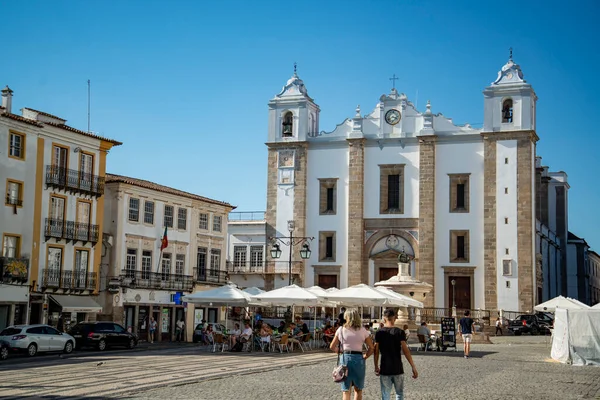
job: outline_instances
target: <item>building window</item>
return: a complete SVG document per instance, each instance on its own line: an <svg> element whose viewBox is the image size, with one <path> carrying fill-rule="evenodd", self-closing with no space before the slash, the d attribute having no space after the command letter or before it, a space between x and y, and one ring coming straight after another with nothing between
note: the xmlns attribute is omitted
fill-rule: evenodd
<svg viewBox="0 0 600 400"><path fill-rule="evenodd" d="M9 157L17 159L24 160L25 158L25 135L17 133L11 131L9 137Z"/></svg>
<svg viewBox="0 0 600 400"><path fill-rule="evenodd" d="M506 288L510 288L511 287L510 282L511 281L506 281Z"/></svg>
<svg viewBox="0 0 600 400"><path fill-rule="evenodd" d="M171 254L169 253L163 253L161 262L161 266L162 280L168 280L171 273Z"/></svg>
<svg viewBox="0 0 600 400"><path fill-rule="evenodd" d="M509 255L509 248L505 248L505 254L508 255Z"/></svg>
<svg viewBox="0 0 600 400"><path fill-rule="evenodd" d="M185 208L178 208L178 229L182 230L186 230L187 226L187 209Z"/></svg>
<svg viewBox="0 0 600 400"><path fill-rule="evenodd" d="M506 194L508 194L508 187L505 187L504 192Z"/></svg>
<svg viewBox="0 0 600 400"><path fill-rule="evenodd" d="M451 230L450 233L450 262L459 263L468 263L469 261L470 248L469 245L469 230Z"/></svg>
<svg viewBox="0 0 600 400"><path fill-rule="evenodd" d="M450 186L449 184L450 194L450 213L468 213L470 203L469 188L470 174L449 174Z"/></svg>
<svg viewBox="0 0 600 400"><path fill-rule="evenodd" d="M282 127L282 137L292 137L293 135L293 113L288 111L288 112L284 114L283 118Z"/></svg>
<svg viewBox="0 0 600 400"><path fill-rule="evenodd" d="M172 206L165 205L164 208L164 226L172 228L173 226L173 221L174 207Z"/></svg>
<svg viewBox="0 0 600 400"><path fill-rule="evenodd" d="M326 179L319 179L320 185L320 190L319 205L320 215L335 215L337 210L337 178L328 178Z"/></svg>
<svg viewBox="0 0 600 400"><path fill-rule="evenodd" d="M75 261L74 282L75 288L82 289L86 287L86 282L88 266L89 254L89 250L75 250Z"/></svg>
<svg viewBox="0 0 600 400"><path fill-rule="evenodd" d="M207 260L207 248L203 247L199 247L197 253L197 279L201 280L205 280L206 278Z"/></svg>
<svg viewBox="0 0 600 400"><path fill-rule="evenodd" d="M379 165L380 169L380 214L403 214L404 200L404 164L391 164L389 165Z"/></svg>
<svg viewBox="0 0 600 400"><path fill-rule="evenodd" d="M21 207L23 203L23 183L19 181L7 180L6 189L6 195L5 204L11 206Z"/></svg>
<svg viewBox="0 0 600 400"><path fill-rule="evenodd" d="M221 232L221 227L222 217L220 216L213 216L213 231L220 232Z"/></svg>
<svg viewBox="0 0 600 400"><path fill-rule="evenodd" d="M505 164L509 164L509 159L507 156L505 159Z"/></svg>
<svg viewBox="0 0 600 400"><path fill-rule="evenodd" d="M154 224L154 202L150 201L145 201L144 204L144 223L152 225Z"/></svg>
<svg viewBox="0 0 600 400"><path fill-rule="evenodd" d="M3 237L2 250L2 257L12 258L16 258L20 257L20 236L16 235L5 234Z"/></svg>
<svg viewBox="0 0 600 400"><path fill-rule="evenodd" d="M509 219L508 218L504 218L505 225L506 224L510 223L509 222Z"/></svg>
<svg viewBox="0 0 600 400"><path fill-rule="evenodd" d="M513 103L512 99L507 99L503 101L502 110L502 123L512 123L513 121Z"/></svg>
<svg viewBox="0 0 600 400"><path fill-rule="evenodd" d="M199 216L199 229L206 230L208 230L208 214L206 213L200 213Z"/></svg>
<svg viewBox="0 0 600 400"><path fill-rule="evenodd" d="M136 198L130 198L129 201L129 210L128 217L129 221L134 222L138 222L139 220L139 204L140 200Z"/></svg>
<svg viewBox="0 0 600 400"><path fill-rule="evenodd" d="M48 247L48 255L47 266L49 270L59 271L62 267L63 253L63 249L59 247Z"/></svg>
<svg viewBox="0 0 600 400"><path fill-rule="evenodd" d="M512 262L510 259L507 259L503 260L503 275L506 276L511 276L512 274Z"/></svg>
<svg viewBox="0 0 600 400"><path fill-rule="evenodd" d="M220 264L221 250L219 249L211 249L211 258L210 271L212 276L218 276L218 272L220 269Z"/></svg>
<svg viewBox="0 0 600 400"><path fill-rule="evenodd" d="M246 263L247 247L245 246L234 246L234 268L240 269L244 268Z"/></svg>
<svg viewBox="0 0 600 400"><path fill-rule="evenodd" d="M264 251L263 246L251 246L250 249L250 265L251 269L258 268L263 266L263 253Z"/></svg>
<svg viewBox="0 0 600 400"><path fill-rule="evenodd" d="M319 232L319 261L335 262L336 258L336 247L335 232Z"/></svg>
<svg viewBox="0 0 600 400"><path fill-rule="evenodd" d="M150 275L152 270L152 252L150 251L143 251L142 254L142 279L150 279Z"/></svg>
<svg viewBox="0 0 600 400"><path fill-rule="evenodd" d="M135 276L135 272L137 268L137 250L135 249L127 249L126 262L126 276L130 278L134 278Z"/></svg>
<svg viewBox="0 0 600 400"><path fill-rule="evenodd" d="M184 275L185 273L185 255L181 254L177 254L176 257L176 265L175 274L179 276L180 277Z"/></svg>

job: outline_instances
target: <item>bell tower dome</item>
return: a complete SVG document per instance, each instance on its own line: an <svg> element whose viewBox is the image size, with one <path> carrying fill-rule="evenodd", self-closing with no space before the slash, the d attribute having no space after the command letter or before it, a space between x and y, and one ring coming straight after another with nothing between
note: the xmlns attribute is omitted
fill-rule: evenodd
<svg viewBox="0 0 600 400"><path fill-rule="evenodd" d="M268 143L285 142L301 142L306 141L308 137L315 136L318 134L319 124L319 116L320 108L309 95L303 81L299 77L297 73L297 67L294 63L294 73L282 89L269 103L269 116L268 139Z"/></svg>
<svg viewBox="0 0 600 400"><path fill-rule="evenodd" d="M497 79L488 87L483 91L484 97L484 121L483 132L490 132L517 131L527 130L531 130L535 131L536 105L537 97L531 85L524 80L522 71L519 65L513 61L511 48L509 61L500 69Z"/></svg>

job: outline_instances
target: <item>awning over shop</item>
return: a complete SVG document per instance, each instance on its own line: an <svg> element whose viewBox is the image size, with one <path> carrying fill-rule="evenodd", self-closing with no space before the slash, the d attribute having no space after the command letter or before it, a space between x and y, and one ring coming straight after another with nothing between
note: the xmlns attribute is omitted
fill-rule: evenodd
<svg viewBox="0 0 600 400"><path fill-rule="evenodd" d="M62 307L62 312L77 312L86 313L101 312L103 308L97 303L89 296L82 296L60 295L50 295L50 298Z"/></svg>

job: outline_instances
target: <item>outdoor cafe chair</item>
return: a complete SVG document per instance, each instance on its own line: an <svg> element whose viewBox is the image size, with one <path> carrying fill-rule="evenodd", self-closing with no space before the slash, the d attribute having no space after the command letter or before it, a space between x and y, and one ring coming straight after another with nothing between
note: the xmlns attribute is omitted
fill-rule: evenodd
<svg viewBox="0 0 600 400"><path fill-rule="evenodd" d="M220 349L222 353L223 352L224 352L226 348L229 348L229 346L225 338L224 338L223 334L215 334L213 346L213 352L215 352Z"/></svg>
<svg viewBox="0 0 600 400"><path fill-rule="evenodd" d="M424 335L419 334L417 335L419 342L419 347L417 348L417 352L418 351L424 350L426 353L428 346L428 342L425 337Z"/></svg>
<svg viewBox="0 0 600 400"><path fill-rule="evenodd" d="M272 342L271 343L273 351L277 345L281 354L283 351L284 347L289 354L289 349L288 342L289 342L287 334L283 334L283 335L277 338L272 338Z"/></svg>

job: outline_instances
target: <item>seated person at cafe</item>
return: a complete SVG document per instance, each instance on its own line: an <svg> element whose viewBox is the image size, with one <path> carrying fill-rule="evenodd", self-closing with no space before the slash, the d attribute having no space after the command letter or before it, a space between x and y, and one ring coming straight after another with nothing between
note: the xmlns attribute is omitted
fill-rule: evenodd
<svg viewBox="0 0 600 400"><path fill-rule="evenodd" d="M253 333L252 329L249 322L245 322L245 327L240 336L240 340L243 344L243 342L247 342L252 335Z"/></svg>
<svg viewBox="0 0 600 400"><path fill-rule="evenodd" d="M406 340L407 342L410 336L410 332L409 327L406 323L403 327L404 332L405 332Z"/></svg>
<svg viewBox="0 0 600 400"><path fill-rule="evenodd" d="M281 334L285 333L285 322L283 321L281 321L279 326L278 328L278 332Z"/></svg>
<svg viewBox="0 0 600 400"><path fill-rule="evenodd" d="M337 323L336 321L336 326L335 328L331 326L326 327L324 331L323 332L323 339L325 343L329 346L329 345L333 339L334 336L337 329Z"/></svg>
<svg viewBox="0 0 600 400"><path fill-rule="evenodd" d="M294 322L290 323L290 331L293 336L297 336L301 334L302 334L302 332L301 328L296 325L297 324L293 323Z"/></svg>
<svg viewBox="0 0 600 400"><path fill-rule="evenodd" d="M234 329L230 332L231 344L233 347L236 343L238 338L241 334L240 326L239 323L235 323L234 325Z"/></svg>
<svg viewBox="0 0 600 400"><path fill-rule="evenodd" d="M427 324L426 322L422 322L420 327L418 328L417 332L417 336L423 336L426 343L426 346L430 347L431 345L431 332L429 328L428 329Z"/></svg>
<svg viewBox="0 0 600 400"><path fill-rule="evenodd" d="M302 333L303 334L307 334L310 332L308 327L307 324L302 321L300 316L296 316L295 321L296 321L296 325L298 328L299 326Z"/></svg>
<svg viewBox="0 0 600 400"><path fill-rule="evenodd" d="M273 333L272 329L271 328L268 324L264 323L263 322L259 335L260 333L261 341L263 342L270 343L271 337Z"/></svg>
<svg viewBox="0 0 600 400"><path fill-rule="evenodd" d="M204 344L208 345L212 345L214 343L213 332L213 326L209 324L205 331L203 337Z"/></svg>

